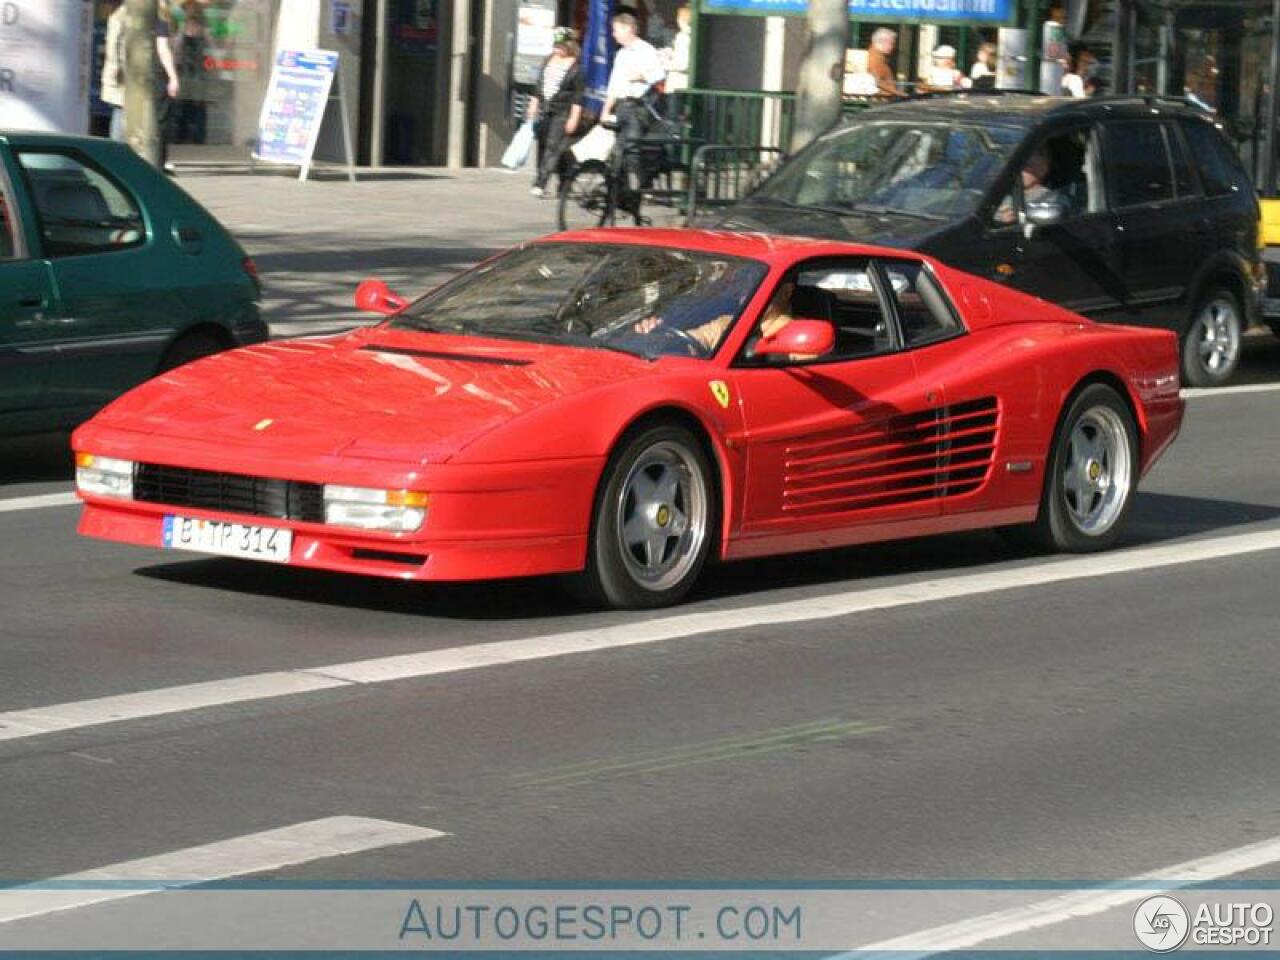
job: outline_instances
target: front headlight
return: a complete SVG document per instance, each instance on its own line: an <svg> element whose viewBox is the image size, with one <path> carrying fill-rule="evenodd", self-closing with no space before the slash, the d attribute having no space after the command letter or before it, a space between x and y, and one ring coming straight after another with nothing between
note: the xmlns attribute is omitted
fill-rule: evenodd
<svg viewBox="0 0 1280 960"><path fill-rule="evenodd" d="M98 456L80 451L76 455L76 482L78 490L87 494L132 500L133 488L134 461Z"/></svg>
<svg viewBox="0 0 1280 960"><path fill-rule="evenodd" d="M420 528L426 518L428 495L419 491L387 490L336 485L325 485L323 494L325 511L325 523L362 529L396 532L410 532Z"/></svg>

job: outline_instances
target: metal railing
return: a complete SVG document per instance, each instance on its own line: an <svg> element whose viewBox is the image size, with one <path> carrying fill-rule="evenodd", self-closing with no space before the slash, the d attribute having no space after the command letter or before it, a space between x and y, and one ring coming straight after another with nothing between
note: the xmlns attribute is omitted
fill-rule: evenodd
<svg viewBox="0 0 1280 960"><path fill-rule="evenodd" d="M776 147L740 146L710 144L698 148L694 153L688 174L685 220L687 226L698 226L700 216L732 205L752 190L770 174L785 157L785 152Z"/></svg>

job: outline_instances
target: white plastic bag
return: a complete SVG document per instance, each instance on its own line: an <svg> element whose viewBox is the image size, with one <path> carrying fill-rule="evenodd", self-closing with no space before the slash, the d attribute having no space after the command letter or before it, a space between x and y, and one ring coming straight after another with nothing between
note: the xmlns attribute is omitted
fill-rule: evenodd
<svg viewBox="0 0 1280 960"><path fill-rule="evenodd" d="M613 148L615 140L615 133L598 124L590 130L585 136L570 148L575 159L580 163L592 160L607 161Z"/></svg>
<svg viewBox="0 0 1280 960"><path fill-rule="evenodd" d="M518 170L526 164L532 151L532 147L534 139L534 125L532 120L523 123L518 129L511 142L501 158L501 164L512 170Z"/></svg>

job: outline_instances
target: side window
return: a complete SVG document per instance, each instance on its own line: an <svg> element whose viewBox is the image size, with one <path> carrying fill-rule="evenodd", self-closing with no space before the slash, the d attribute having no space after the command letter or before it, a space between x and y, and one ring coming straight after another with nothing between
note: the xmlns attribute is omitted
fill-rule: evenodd
<svg viewBox="0 0 1280 960"><path fill-rule="evenodd" d="M1164 131L1170 154L1176 194L1179 199L1198 194L1190 160L1187 156L1176 127L1169 125L1164 125Z"/></svg>
<svg viewBox="0 0 1280 960"><path fill-rule="evenodd" d="M1192 153L1196 160L1205 191L1209 196L1219 196L1231 193L1236 188L1238 164L1229 152L1229 147L1208 121L1185 119L1180 123Z"/></svg>
<svg viewBox="0 0 1280 960"><path fill-rule="evenodd" d="M773 336L794 319L824 320L834 325L836 333L834 351L820 358L822 362L858 359L890 352L896 348L893 330L883 305L868 259L825 261L801 267L789 274L779 285L747 343L742 360L752 364L803 363L820 359L804 355L755 357L754 344L763 336Z"/></svg>
<svg viewBox="0 0 1280 960"><path fill-rule="evenodd" d="M135 199L103 171L89 161L77 155L51 152L24 151L18 153L18 160L25 173L36 209L45 255L55 257L115 250L140 244L146 236L140 210Z"/></svg>
<svg viewBox="0 0 1280 960"><path fill-rule="evenodd" d="M1036 143L1024 157L1015 182L998 207L993 219L994 225L1007 225L1017 223L1025 213L1028 205L1048 205L1058 208L1061 220L1101 211L1103 206L1096 135L1091 128L1080 128L1049 136Z"/></svg>
<svg viewBox="0 0 1280 960"><path fill-rule="evenodd" d="M951 337L962 332L963 328L940 285L927 268L919 261L883 261L882 266L895 302L905 344L909 348L923 345Z"/></svg>
<svg viewBox="0 0 1280 960"><path fill-rule="evenodd" d="M1163 125L1157 122L1138 122L1109 125L1107 135L1112 205L1118 208L1167 200L1174 198L1174 185L1169 154L1165 139Z"/></svg>

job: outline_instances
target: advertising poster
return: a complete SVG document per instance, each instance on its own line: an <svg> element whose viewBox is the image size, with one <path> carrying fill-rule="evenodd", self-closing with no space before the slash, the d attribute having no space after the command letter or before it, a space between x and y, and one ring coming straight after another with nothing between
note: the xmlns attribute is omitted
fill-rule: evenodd
<svg viewBox="0 0 1280 960"><path fill-rule="evenodd" d="M513 78L516 83L532 85L536 82L543 62L552 52L556 22L556 0L525 0L519 5L517 15L516 55L513 71Z"/></svg>
<svg viewBox="0 0 1280 960"><path fill-rule="evenodd" d="M319 50L311 51L283 50L278 53L260 118L255 157L265 161L304 166L310 163L340 58L336 52Z"/></svg>
<svg viewBox="0 0 1280 960"><path fill-rule="evenodd" d="M1057 96L1062 94L1062 81L1066 71L1068 52L1066 31L1063 25L1055 21L1048 21L1043 24L1042 33L1042 58L1040 66L1039 89L1046 94Z"/></svg>
<svg viewBox="0 0 1280 960"><path fill-rule="evenodd" d="M93 7L90 0L0 0L0 128L82 133L88 130Z"/></svg>

